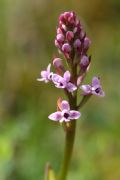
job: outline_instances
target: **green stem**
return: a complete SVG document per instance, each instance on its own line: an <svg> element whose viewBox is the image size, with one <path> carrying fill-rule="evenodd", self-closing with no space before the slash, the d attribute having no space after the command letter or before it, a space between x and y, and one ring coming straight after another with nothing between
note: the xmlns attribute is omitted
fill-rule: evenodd
<svg viewBox="0 0 120 180"><path fill-rule="evenodd" d="M76 125L76 121L73 121L71 125L70 130L66 131L66 141L64 153L64 158L60 173L59 180L66 180L67 175L70 162L73 149L75 134Z"/></svg>
<svg viewBox="0 0 120 180"><path fill-rule="evenodd" d="M91 95L85 95L87 96L83 96L83 97L79 104L78 103L77 110L78 110L83 107L84 104L86 104L86 102L90 99Z"/></svg>

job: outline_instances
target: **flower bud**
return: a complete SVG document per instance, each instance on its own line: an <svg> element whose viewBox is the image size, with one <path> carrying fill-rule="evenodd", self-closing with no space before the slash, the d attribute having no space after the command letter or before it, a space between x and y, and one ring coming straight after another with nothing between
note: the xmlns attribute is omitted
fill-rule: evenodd
<svg viewBox="0 0 120 180"><path fill-rule="evenodd" d="M63 60L59 58L55 58L53 61L53 65L57 68L61 67L62 65L63 67L62 61Z"/></svg>
<svg viewBox="0 0 120 180"><path fill-rule="evenodd" d="M89 65L89 57L84 55L81 59L80 65L83 67L85 67Z"/></svg>
<svg viewBox="0 0 120 180"><path fill-rule="evenodd" d="M87 49L88 49L91 43L90 39L87 37L85 37L84 40L84 48Z"/></svg>
<svg viewBox="0 0 120 180"><path fill-rule="evenodd" d="M64 14L61 14L59 17L59 21L63 22L64 20Z"/></svg>
<svg viewBox="0 0 120 180"><path fill-rule="evenodd" d="M82 30L81 29L80 35L80 39L83 39L85 36L85 32Z"/></svg>
<svg viewBox="0 0 120 180"><path fill-rule="evenodd" d="M58 42L62 43L63 41L64 43L64 35L62 34L58 34L56 38Z"/></svg>
<svg viewBox="0 0 120 180"><path fill-rule="evenodd" d="M62 34L62 32L61 28L57 28L57 34Z"/></svg>
<svg viewBox="0 0 120 180"><path fill-rule="evenodd" d="M65 12L64 15L65 20L66 20L70 17L71 13L69 12Z"/></svg>
<svg viewBox="0 0 120 180"><path fill-rule="evenodd" d="M68 22L71 24L75 24L76 17L74 13L72 12L71 11L69 18L68 17Z"/></svg>
<svg viewBox="0 0 120 180"><path fill-rule="evenodd" d="M69 42L70 41L73 39L74 35L74 33L72 31L68 31L66 34L66 38Z"/></svg>
<svg viewBox="0 0 120 180"><path fill-rule="evenodd" d="M55 46L58 48L60 48L60 46L59 42L55 39Z"/></svg>
<svg viewBox="0 0 120 180"><path fill-rule="evenodd" d="M62 51L66 53L70 53L71 51L71 47L68 43L64 43L66 44L63 44L62 49Z"/></svg>
<svg viewBox="0 0 120 180"><path fill-rule="evenodd" d="M77 38L74 42L74 48L80 48L81 44L81 41L78 39Z"/></svg>

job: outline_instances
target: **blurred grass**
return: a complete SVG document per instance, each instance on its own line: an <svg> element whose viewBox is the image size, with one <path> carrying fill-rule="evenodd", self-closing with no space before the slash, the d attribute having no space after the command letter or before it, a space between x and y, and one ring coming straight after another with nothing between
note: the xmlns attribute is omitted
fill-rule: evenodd
<svg viewBox="0 0 120 180"><path fill-rule="evenodd" d="M0 180L32 180L43 179L44 169L46 162L50 161L55 170L58 171L62 157L64 142L64 138L62 129L52 122L47 119L48 114L56 109L56 101L58 96L63 95L61 91L57 90L51 85L41 84L35 80L38 77L40 70L44 69L51 60L53 56L57 51L54 45L54 40L58 16L61 12L69 10L74 10L81 18L88 34L92 41L92 45L90 51L92 55L92 65L88 76L84 82L90 82L93 75L97 75L101 77L103 88L106 92L106 96L103 100L94 96L82 110L82 116L78 123L75 147L68 180L120 180L120 145L119 141L120 133L120 114L119 110L120 104L119 78L120 74L119 68L120 68L119 54L120 50L120 0L107 0L104 2L99 0L83 1L72 0L68 1L28 0L23 1L21 0L16 1L12 0L0 0L0 6L0 80L1 84L0 89Z"/></svg>

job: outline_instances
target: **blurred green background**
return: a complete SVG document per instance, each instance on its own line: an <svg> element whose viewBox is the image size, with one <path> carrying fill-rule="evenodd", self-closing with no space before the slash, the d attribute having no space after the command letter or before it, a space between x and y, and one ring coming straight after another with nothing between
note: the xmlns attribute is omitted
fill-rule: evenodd
<svg viewBox="0 0 120 180"><path fill-rule="evenodd" d="M57 50L54 46L54 40L56 32L57 20L60 13L71 10L75 11L83 22L86 31L92 42L89 54L92 54L92 65L88 76L85 81L87 83L91 81L92 76L97 75L101 77L102 84L106 94L105 98L92 97L86 106L81 110L82 116L78 121L77 128L76 138L73 156L69 173L68 180L120 180L120 88L119 79L120 75L120 0L108 0L104 1L100 0L35 0L0 0L0 180L43 180L45 162L50 162L58 173L63 153L64 143L64 134L61 127L46 118L50 113L55 111L57 97L64 94L61 90L58 90L49 84L40 83L36 81L40 71L45 68L52 59L54 54L57 54Z"/></svg>

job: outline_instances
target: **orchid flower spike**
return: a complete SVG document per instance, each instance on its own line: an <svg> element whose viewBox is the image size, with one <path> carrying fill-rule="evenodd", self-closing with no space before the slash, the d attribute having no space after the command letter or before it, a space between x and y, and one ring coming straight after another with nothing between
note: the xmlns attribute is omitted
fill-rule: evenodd
<svg viewBox="0 0 120 180"><path fill-rule="evenodd" d="M93 77L92 82L92 84L90 85L83 85L80 87L84 92L83 96L84 95L87 95L94 94L98 96L104 97L105 95L105 93L102 89L102 85L101 87L100 81L98 77Z"/></svg>
<svg viewBox="0 0 120 180"><path fill-rule="evenodd" d="M59 121L60 123L65 122L69 122L69 121L78 119L81 115L82 114L78 111L72 110L70 110L70 106L68 102L65 100L64 99L61 103L61 109L60 110L62 111L58 111L53 113L48 116L49 119L55 121Z"/></svg>
<svg viewBox="0 0 120 180"><path fill-rule="evenodd" d="M53 74L53 72L50 72L51 64L49 64L46 70L41 71L41 77L37 78L37 81L44 81L45 83L49 83L47 82L51 81Z"/></svg>

